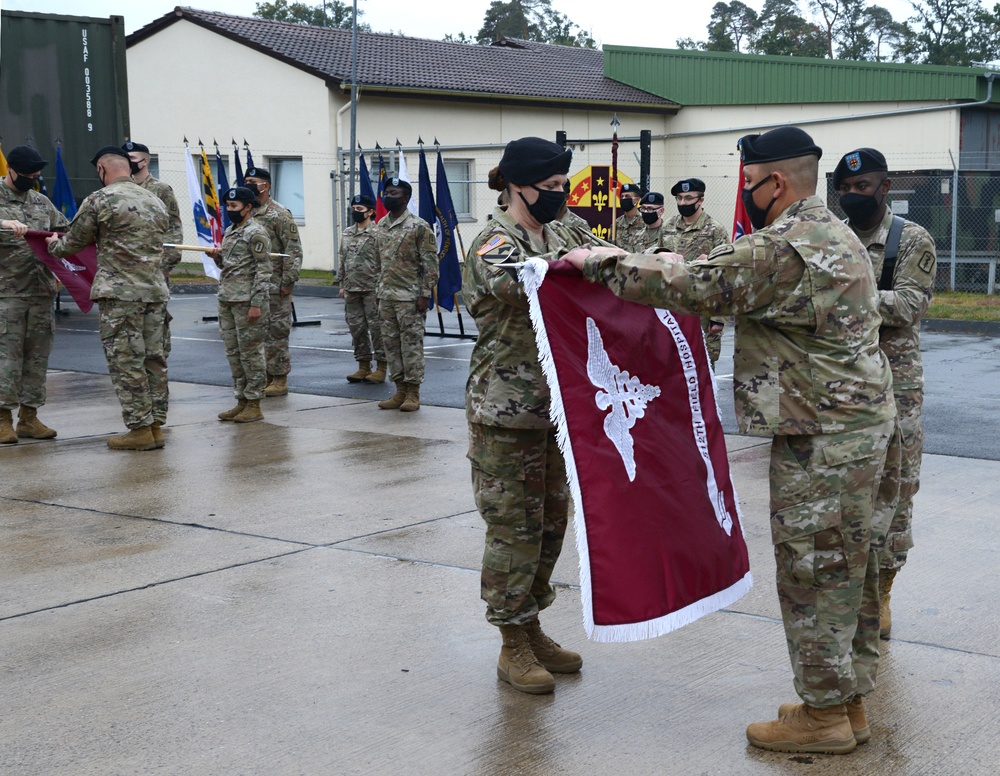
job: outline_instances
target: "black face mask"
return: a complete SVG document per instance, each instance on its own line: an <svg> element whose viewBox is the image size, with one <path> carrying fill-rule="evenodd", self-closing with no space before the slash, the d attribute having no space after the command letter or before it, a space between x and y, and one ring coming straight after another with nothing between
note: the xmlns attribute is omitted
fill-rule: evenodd
<svg viewBox="0 0 1000 776"><path fill-rule="evenodd" d="M678 212L683 217L690 217L694 215L698 208L698 203L682 204L678 205Z"/></svg>
<svg viewBox="0 0 1000 776"><path fill-rule="evenodd" d="M403 202L402 197L387 197L383 196L383 204L389 212L393 212L400 208Z"/></svg>
<svg viewBox="0 0 1000 776"><path fill-rule="evenodd" d="M238 211L228 210L227 208L227 214L232 224L237 225L241 223L245 219L246 215L242 210Z"/></svg>
<svg viewBox="0 0 1000 776"><path fill-rule="evenodd" d="M884 202L884 196L880 202L875 196L851 192L842 194L840 198L840 204L852 224L856 226L869 224L877 213Z"/></svg>
<svg viewBox="0 0 1000 776"><path fill-rule="evenodd" d="M529 203L520 191L518 193L530 214L539 225L549 223L555 220L566 203L567 199L565 192L561 190L551 191L540 189L533 185L531 187L538 193L538 197L534 203Z"/></svg>
<svg viewBox="0 0 1000 776"><path fill-rule="evenodd" d="M627 213L631 212L637 206L637 201L630 197L621 200L621 206L623 211Z"/></svg>
<svg viewBox="0 0 1000 776"><path fill-rule="evenodd" d="M641 212L641 217L645 224L650 226L660 219L660 215L659 212Z"/></svg>
<svg viewBox="0 0 1000 776"><path fill-rule="evenodd" d="M741 189L741 196L742 202L754 229L760 229L765 226L767 214L774 203L775 199L771 198L766 208L761 208L756 205L753 199L752 194L771 178L767 176L750 189Z"/></svg>
<svg viewBox="0 0 1000 776"><path fill-rule="evenodd" d="M137 174L140 170L139 163L129 160L130 170L130 174L133 175Z"/></svg>
<svg viewBox="0 0 1000 776"><path fill-rule="evenodd" d="M368 211L361 212L352 210L352 219L356 224L360 224L368 219Z"/></svg>
<svg viewBox="0 0 1000 776"><path fill-rule="evenodd" d="M253 193L255 197L260 193L259 189L256 183L248 182L244 182L242 185Z"/></svg>
<svg viewBox="0 0 1000 776"><path fill-rule="evenodd" d="M35 186L36 180L17 173L18 177L13 182L16 189L21 192L26 192L33 189Z"/></svg>

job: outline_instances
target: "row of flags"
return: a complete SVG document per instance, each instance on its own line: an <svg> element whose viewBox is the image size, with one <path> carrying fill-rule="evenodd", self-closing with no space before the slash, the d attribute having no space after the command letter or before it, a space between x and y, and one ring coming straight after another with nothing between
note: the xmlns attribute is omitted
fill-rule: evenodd
<svg viewBox="0 0 1000 776"><path fill-rule="evenodd" d="M458 221L441 152L438 148L435 184L432 188L425 152L421 145L419 152L419 175L415 191L408 204L408 210L434 227L437 242L439 266L439 278L437 288L437 302L443 308L453 312L455 305L455 295L461 290L462 282L459 255L461 238L458 229ZM384 192L389 180L383 154L378 151L378 181L377 192L373 186L364 154L360 154L359 173L359 194L373 198L376 203L375 222L380 221L388 212L383 203ZM398 151L397 176L413 185L414 181L409 176L404 154Z"/></svg>

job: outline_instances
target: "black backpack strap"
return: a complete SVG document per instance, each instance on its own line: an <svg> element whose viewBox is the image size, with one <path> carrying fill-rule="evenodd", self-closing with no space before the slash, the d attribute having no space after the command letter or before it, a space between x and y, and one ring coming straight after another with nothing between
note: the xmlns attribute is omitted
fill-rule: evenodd
<svg viewBox="0 0 1000 776"><path fill-rule="evenodd" d="M877 286L879 290L891 291L902 231L904 224L904 218L894 214L887 238L881 275Z"/></svg>

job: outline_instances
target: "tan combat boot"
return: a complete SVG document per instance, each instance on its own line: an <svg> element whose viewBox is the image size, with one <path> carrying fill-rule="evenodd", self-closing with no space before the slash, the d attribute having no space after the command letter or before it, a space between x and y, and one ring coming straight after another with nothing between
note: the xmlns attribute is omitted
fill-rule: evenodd
<svg viewBox="0 0 1000 776"><path fill-rule="evenodd" d="M237 399L237 405L229 410L218 413L218 418L223 421L231 421L239 415L246 406L247 402L245 398L241 397Z"/></svg>
<svg viewBox="0 0 1000 776"><path fill-rule="evenodd" d="M42 439L51 439L57 437L57 432L43 424L37 417L37 408L27 406L22 404L19 409L18 421L16 429L17 436L21 438Z"/></svg>
<svg viewBox="0 0 1000 776"><path fill-rule="evenodd" d="M406 384L406 395L404 400L399 409L403 412L411 412L419 410L420 406L420 400L419 393L420 385L417 383Z"/></svg>
<svg viewBox="0 0 1000 776"><path fill-rule="evenodd" d="M858 695L845 704L852 731L858 745L868 742L871 737L870 727L866 715L862 696ZM780 706L778 712L779 718L793 711L800 704L788 703Z"/></svg>
<svg viewBox="0 0 1000 776"><path fill-rule="evenodd" d="M156 448L161 450L165 445L165 441L163 433L161 429L161 423L155 421L150 427Z"/></svg>
<svg viewBox="0 0 1000 776"><path fill-rule="evenodd" d="M265 397L273 397L287 395L288 391L287 382L287 375L276 375L265 389Z"/></svg>
<svg viewBox="0 0 1000 776"><path fill-rule="evenodd" d="M346 377L347 381L353 383L357 383L364 382L368 376L372 373L370 362L366 361L358 361L359 369Z"/></svg>
<svg viewBox="0 0 1000 776"><path fill-rule="evenodd" d="M0 409L0 444L14 444L18 442L18 437L13 426L12 413L10 409Z"/></svg>
<svg viewBox="0 0 1000 776"><path fill-rule="evenodd" d="M880 638L884 640L890 639L891 627L891 611L890 606L891 590L897 569L892 569L880 568L879 575L880 623Z"/></svg>
<svg viewBox="0 0 1000 776"><path fill-rule="evenodd" d="M790 704L791 708L776 721L753 723L746 730L747 739L753 746L771 751L802 753L846 754L853 750L857 743L853 733L846 706L842 704L827 708L817 708L802 704Z"/></svg>
<svg viewBox="0 0 1000 776"><path fill-rule="evenodd" d="M396 381L396 393L391 397L378 403L378 409L399 409L407 397L406 383Z"/></svg>
<svg viewBox="0 0 1000 776"><path fill-rule="evenodd" d="M542 631L539 620L536 618L524 624L524 628L532 651L539 663L551 673L574 673L579 671L583 665L582 657L577 653L564 649Z"/></svg>
<svg viewBox="0 0 1000 776"><path fill-rule="evenodd" d="M143 427L131 430L125 434L112 436L107 439L107 444L110 449L115 450L134 450L143 451L156 449L156 443L150 426Z"/></svg>
<svg viewBox="0 0 1000 776"><path fill-rule="evenodd" d="M387 362L383 361L377 361L377 366L375 371L371 372L365 379L366 382L374 384L379 384L384 383L387 375Z"/></svg>
<svg viewBox="0 0 1000 776"><path fill-rule="evenodd" d="M245 423L259 421L265 419L260 408L260 400L246 400L246 404L242 411L233 418L233 421L239 423Z"/></svg>
<svg viewBox="0 0 1000 776"><path fill-rule="evenodd" d="M530 646L527 633L523 626L509 625L500 627L503 643L498 661L497 670L498 678L509 683L516 689L529 694L545 694L555 691L555 682L551 674L539 663Z"/></svg>

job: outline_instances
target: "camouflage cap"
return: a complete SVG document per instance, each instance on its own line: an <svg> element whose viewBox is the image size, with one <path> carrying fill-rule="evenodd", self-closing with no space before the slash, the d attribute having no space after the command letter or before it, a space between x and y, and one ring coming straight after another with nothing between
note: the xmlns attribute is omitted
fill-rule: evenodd
<svg viewBox="0 0 1000 776"><path fill-rule="evenodd" d="M886 160L883 154L874 148L859 148L843 156L839 162L833 173L832 182L835 189L846 178L873 172L887 172L888 168Z"/></svg>

